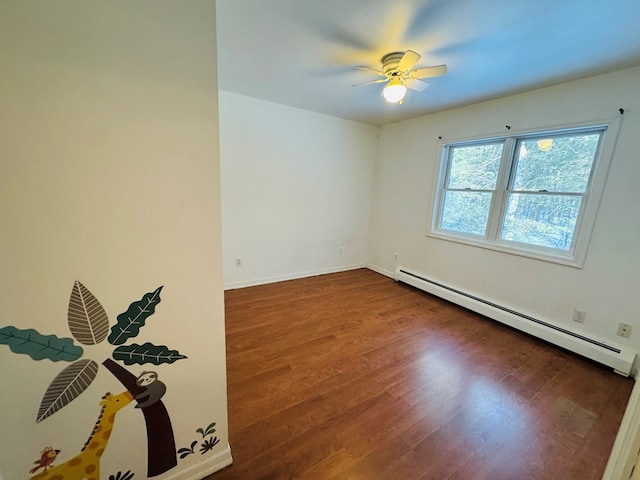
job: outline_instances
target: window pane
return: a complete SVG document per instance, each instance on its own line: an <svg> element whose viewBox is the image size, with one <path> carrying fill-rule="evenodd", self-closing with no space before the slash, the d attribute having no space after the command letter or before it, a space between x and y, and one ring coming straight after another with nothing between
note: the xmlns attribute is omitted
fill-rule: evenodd
<svg viewBox="0 0 640 480"><path fill-rule="evenodd" d="M506 214L501 236L502 239L540 246L566 250L570 249L582 199L582 195L574 195L523 194L513 193L508 195Z"/></svg>
<svg viewBox="0 0 640 480"><path fill-rule="evenodd" d="M572 192L581 193L586 191L600 136L600 133L585 133L563 136L543 137L519 140L517 151L517 165L512 190L529 191Z"/></svg>
<svg viewBox="0 0 640 480"><path fill-rule="evenodd" d="M454 189L463 189L468 188L472 189L493 190L495 187L501 160L503 147L503 143L495 144L473 145L467 146L451 147L450 152L451 158L448 183L448 187Z"/></svg>
<svg viewBox="0 0 640 480"><path fill-rule="evenodd" d="M486 192L473 192L445 191L440 228L443 229L464 233L484 236L485 234L491 201L492 193Z"/></svg>

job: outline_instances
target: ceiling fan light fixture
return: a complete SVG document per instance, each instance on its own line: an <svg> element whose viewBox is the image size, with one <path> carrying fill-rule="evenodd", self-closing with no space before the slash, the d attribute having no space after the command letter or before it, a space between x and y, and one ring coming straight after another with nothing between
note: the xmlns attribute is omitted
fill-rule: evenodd
<svg viewBox="0 0 640 480"><path fill-rule="evenodd" d="M397 103L401 101L404 97L406 93L406 87L402 83L400 79L396 78L392 78L388 85L387 84L383 90L383 95L385 99L388 103Z"/></svg>

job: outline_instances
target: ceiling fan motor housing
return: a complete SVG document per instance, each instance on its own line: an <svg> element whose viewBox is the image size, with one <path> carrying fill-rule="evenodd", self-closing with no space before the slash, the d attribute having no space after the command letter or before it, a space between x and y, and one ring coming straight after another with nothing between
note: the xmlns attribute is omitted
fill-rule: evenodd
<svg viewBox="0 0 640 480"><path fill-rule="evenodd" d="M388 77L400 76L401 74L397 69L400 61L402 58L405 52L393 52L383 56L381 60L383 66L382 70Z"/></svg>

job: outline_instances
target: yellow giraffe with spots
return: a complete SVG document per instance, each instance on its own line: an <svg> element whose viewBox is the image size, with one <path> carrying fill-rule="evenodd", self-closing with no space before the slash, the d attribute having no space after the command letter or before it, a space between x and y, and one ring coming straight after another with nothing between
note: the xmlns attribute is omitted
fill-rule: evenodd
<svg viewBox="0 0 640 480"><path fill-rule="evenodd" d="M63 463L31 477L31 480L100 480L100 460L106 447L112 431L116 413L132 401L133 397L130 392L126 391L117 395L106 393L100 402L101 410L97 421L89 438L78 455Z"/></svg>

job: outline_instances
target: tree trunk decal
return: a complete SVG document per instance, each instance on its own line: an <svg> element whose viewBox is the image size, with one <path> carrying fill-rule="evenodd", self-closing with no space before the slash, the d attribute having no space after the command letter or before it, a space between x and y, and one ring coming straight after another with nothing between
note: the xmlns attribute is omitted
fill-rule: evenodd
<svg viewBox="0 0 640 480"><path fill-rule="evenodd" d="M162 401L161 400L149 406L140 408L144 415L147 432L148 453L147 476L151 477L159 475L171 469L177 465L177 459L174 435L169 415ZM125 387L134 397L143 392L144 388L137 385L135 376L126 369L110 359L106 359L103 364Z"/></svg>

